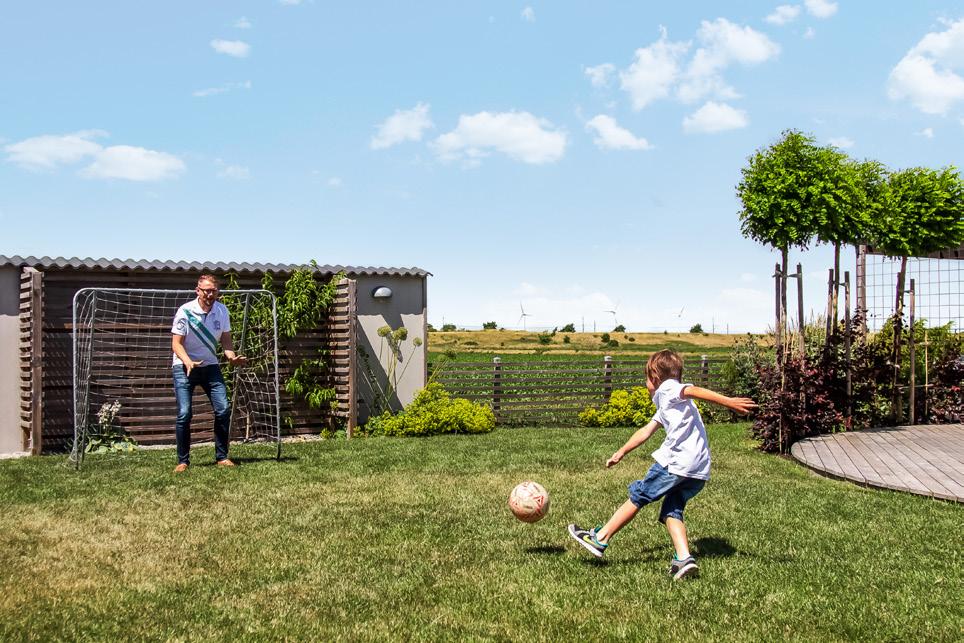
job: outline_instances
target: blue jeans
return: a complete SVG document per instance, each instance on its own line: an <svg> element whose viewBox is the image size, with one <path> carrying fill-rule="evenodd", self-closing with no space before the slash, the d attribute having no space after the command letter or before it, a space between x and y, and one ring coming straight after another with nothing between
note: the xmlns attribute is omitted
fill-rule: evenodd
<svg viewBox="0 0 964 643"><path fill-rule="evenodd" d="M215 459L220 462L228 457L230 410L225 383L219 365L213 365L194 367L189 377L183 364L175 364L173 370L174 388L177 402L176 437L178 463L188 464L190 460L192 405L192 397L195 387L200 385L210 400L214 413Z"/></svg>
<svg viewBox="0 0 964 643"><path fill-rule="evenodd" d="M667 517L672 517L682 521L684 508L687 502L699 492L705 485L705 480L698 479L672 474L664 467L658 463L654 463L643 480L637 480L629 485L629 498L638 509L663 497L663 501L659 516L660 522L665 523Z"/></svg>

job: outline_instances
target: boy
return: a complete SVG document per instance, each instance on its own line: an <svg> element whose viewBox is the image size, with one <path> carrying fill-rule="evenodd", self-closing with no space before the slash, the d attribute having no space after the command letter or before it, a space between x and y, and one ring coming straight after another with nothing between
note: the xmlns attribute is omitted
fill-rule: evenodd
<svg viewBox="0 0 964 643"><path fill-rule="evenodd" d="M659 519L667 528L675 550L669 573L675 581L698 573L698 566L690 553L682 512L687 502L701 490L709 476L711 458L705 429L700 415L693 400L697 399L722 405L740 414L745 414L758 406L749 398L730 398L700 387L680 383L683 364L680 355L668 349L652 354L647 364L647 388L657 409L653 419L633 435L606 463L607 468L615 465L628 453L646 442L660 425L666 430L666 438L660 448L653 453L654 463L643 480L638 480L629 485L629 498L604 525L588 530L572 523L568 527L569 534L595 556L602 557L612 537L635 517L640 508L663 497Z"/></svg>

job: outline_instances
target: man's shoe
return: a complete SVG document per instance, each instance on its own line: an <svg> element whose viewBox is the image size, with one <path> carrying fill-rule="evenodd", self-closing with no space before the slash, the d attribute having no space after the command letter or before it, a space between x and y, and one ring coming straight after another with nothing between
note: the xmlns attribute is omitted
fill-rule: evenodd
<svg viewBox="0 0 964 643"><path fill-rule="evenodd" d="M180 463L174 468L174 472L175 474L182 473L186 472L188 468L188 464L184 463Z"/></svg>
<svg viewBox="0 0 964 643"><path fill-rule="evenodd" d="M694 558L689 556L682 560L677 560L674 555L670 568L669 573L675 581L685 578L695 578L698 574L699 568Z"/></svg>
<svg viewBox="0 0 964 643"><path fill-rule="evenodd" d="M591 553L598 558L602 558L608 545L598 541L596 535L601 525L589 530L582 528L575 524L569 524L568 529L569 535L587 549Z"/></svg>
<svg viewBox="0 0 964 643"><path fill-rule="evenodd" d="M216 462L218 463L215 464L219 467L234 467L236 466L231 460L227 458Z"/></svg>

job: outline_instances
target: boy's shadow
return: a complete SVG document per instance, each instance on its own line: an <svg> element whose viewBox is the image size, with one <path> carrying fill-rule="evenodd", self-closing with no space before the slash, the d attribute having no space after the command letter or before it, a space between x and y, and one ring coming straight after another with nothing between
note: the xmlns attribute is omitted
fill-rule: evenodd
<svg viewBox="0 0 964 643"><path fill-rule="evenodd" d="M525 553L529 554L552 555L558 555L562 554L566 551L565 547L558 545L543 545L539 546L535 546L524 548Z"/></svg>
<svg viewBox="0 0 964 643"><path fill-rule="evenodd" d="M739 553L737 549L730 544L725 538L711 537L704 537L696 539L693 543L693 552L697 557L718 558L724 558L733 556Z"/></svg>
<svg viewBox="0 0 964 643"><path fill-rule="evenodd" d="M237 465L253 464L260 462L271 462L286 463L295 462L299 460L298 456L283 454L280 459L274 456L245 456L239 457L231 456L231 460ZM210 463L210 466L216 466L216 463Z"/></svg>

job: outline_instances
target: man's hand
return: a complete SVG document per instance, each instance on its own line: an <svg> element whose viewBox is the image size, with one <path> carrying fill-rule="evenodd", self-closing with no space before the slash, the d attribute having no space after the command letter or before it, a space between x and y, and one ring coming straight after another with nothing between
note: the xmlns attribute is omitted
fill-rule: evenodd
<svg viewBox="0 0 964 643"><path fill-rule="evenodd" d="M728 398L727 402L725 406L735 412L741 415L746 415L752 410L753 410L759 407L751 398Z"/></svg>
<svg viewBox="0 0 964 643"><path fill-rule="evenodd" d="M231 353L225 352L225 356L231 366L241 367L247 364L248 359L246 356L242 356L236 355L232 352Z"/></svg>
<svg viewBox="0 0 964 643"><path fill-rule="evenodd" d="M623 457L623 455L619 450L608 459L606 463L606 467L609 468L620 462Z"/></svg>
<svg viewBox="0 0 964 643"><path fill-rule="evenodd" d="M203 360L198 360L196 361L188 359L190 360L185 361L184 364L186 375L190 376L192 369L203 364Z"/></svg>

